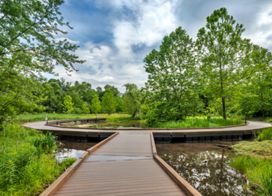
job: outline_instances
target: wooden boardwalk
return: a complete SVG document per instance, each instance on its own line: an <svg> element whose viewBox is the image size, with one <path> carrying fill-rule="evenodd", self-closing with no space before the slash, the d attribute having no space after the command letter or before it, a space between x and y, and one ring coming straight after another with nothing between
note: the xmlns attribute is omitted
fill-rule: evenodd
<svg viewBox="0 0 272 196"><path fill-rule="evenodd" d="M102 195L160 195L164 196L185 195L200 195L196 190L190 186L186 188L197 194L191 194L183 190L162 168L153 158L152 143L152 139L149 132L121 132L114 137L95 151L89 156L87 156L81 164L68 179L57 186L57 190L51 195L70 196L93 195L97 196ZM43 195L47 195L51 192L46 191Z"/></svg>
<svg viewBox="0 0 272 196"><path fill-rule="evenodd" d="M96 195L162 195L201 195L198 191L193 188L188 182L181 177L166 163L156 154L156 148L153 139L152 132L161 133L169 133L173 134L177 133L181 134L188 133L212 133L217 134L229 132L246 132L260 129L271 126L271 124L259 122L250 122L245 126L224 128L208 129L191 129L169 130L132 130L128 131L122 130L117 130L116 136L112 136L101 143L95 149L91 149L91 154L85 154L84 158L78 161L75 166L70 167L71 169L67 171L46 190L41 195ZM114 132L111 130L99 130L68 128L45 126L43 122L26 123L24 126L37 129L55 132L65 132L73 134L80 133L84 134L88 133L103 132Z"/></svg>
<svg viewBox="0 0 272 196"><path fill-rule="evenodd" d="M216 133L225 132L244 132L266 128L272 126L271 123L252 121L247 121L247 125L236 126L219 128L196 128L170 129L138 129L134 131L147 131L155 133L165 133L169 132L174 133L207 133L218 132ZM35 122L25 123L24 126L27 127L35 129L42 130L51 131L56 133L60 132L65 133L70 133L68 132L74 133L78 132L79 133L110 132L117 132L115 131L122 132L131 131L131 129L128 130L124 129L109 130L97 129L91 129L69 128L65 128L61 127L49 126L45 124L45 121L38 121L40 122Z"/></svg>
<svg viewBox="0 0 272 196"><path fill-rule="evenodd" d="M152 154L150 136L147 132L142 133L132 132L130 133L121 133L119 134L88 157L77 170L59 190L55 195L135 195L185 195L181 190L161 168L154 160Z"/></svg>

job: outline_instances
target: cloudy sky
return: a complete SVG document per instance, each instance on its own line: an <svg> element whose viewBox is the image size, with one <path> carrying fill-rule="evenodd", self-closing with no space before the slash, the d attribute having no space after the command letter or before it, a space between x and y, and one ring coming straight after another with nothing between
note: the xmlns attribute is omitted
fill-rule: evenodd
<svg viewBox="0 0 272 196"><path fill-rule="evenodd" d="M251 39L255 43L272 50L272 0L66 0L61 9L63 16L75 28L69 31L68 38L77 43L80 47L76 53L82 59L87 61L81 65L74 65L80 70L69 75L60 67L55 68L57 73L68 81L86 81L91 83L95 87L99 86L103 87L106 84L114 85L123 92L125 83L135 83L140 86L143 86L147 77L144 68L143 58L154 48L158 48L163 37L180 26L186 29L191 36L195 37L199 28L205 25L206 18L215 9L222 7L226 7L231 15L233 15L238 22L244 24L246 30L243 36Z"/></svg>

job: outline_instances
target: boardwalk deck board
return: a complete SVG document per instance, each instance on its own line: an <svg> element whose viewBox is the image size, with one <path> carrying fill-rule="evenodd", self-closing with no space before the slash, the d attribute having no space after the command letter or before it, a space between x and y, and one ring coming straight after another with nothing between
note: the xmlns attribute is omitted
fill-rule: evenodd
<svg viewBox="0 0 272 196"><path fill-rule="evenodd" d="M125 132L119 134L92 154L89 158L87 158L77 170L59 190L55 195L167 195L185 195L172 179L168 176L154 160L152 154L150 136L148 132Z"/></svg>

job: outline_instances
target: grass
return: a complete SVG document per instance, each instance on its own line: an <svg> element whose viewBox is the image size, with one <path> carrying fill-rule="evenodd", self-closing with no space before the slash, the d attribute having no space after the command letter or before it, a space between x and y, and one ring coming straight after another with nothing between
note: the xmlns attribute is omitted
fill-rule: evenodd
<svg viewBox="0 0 272 196"><path fill-rule="evenodd" d="M258 136L258 141L268 140L272 140L272 128L267 128L263 130Z"/></svg>
<svg viewBox="0 0 272 196"><path fill-rule="evenodd" d="M105 123L102 123L101 126L104 127L108 127L106 126L111 127L142 127L142 128L146 127L146 124L144 120L138 119L133 119L130 117L116 117L114 118L108 118Z"/></svg>
<svg viewBox="0 0 272 196"><path fill-rule="evenodd" d="M234 118L225 120L220 117L213 117L209 119L203 116L197 116L195 117L189 117L181 121L175 121L159 122L151 127L155 128L206 128L221 127L233 125L243 125L244 121L239 118ZM115 113L110 115L106 114L98 114L97 118L107 118L107 122L94 126L98 127L137 127L141 127L145 128L148 127L145 120L135 119L131 119L130 115L126 114ZM64 114L50 113L52 114L47 114L48 120L77 119L92 118L96 118L96 114ZM46 114L42 113L43 114L23 114L16 117L19 122L23 122L38 121L45 120ZM94 125L89 125L92 127Z"/></svg>
<svg viewBox="0 0 272 196"><path fill-rule="evenodd" d="M266 129L259 135L258 140L260 141L243 141L239 143L234 145L233 148L237 155L232 159L231 165L235 168L241 172L246 176L250 183L249 188L255 192L255 194L262 195L272 195L272 146L271 133L271 129Z"/></svg>
<svg viewBox="0 0 272 196"><path fill-rule="evenodd" d="M259 157L271 157L272 159L272 140L267 140L263 141L245 141L239 142L239 143L234 145L233 147L236 153L243 155Z"/></svg>
<svg viewBox="0 0 272 196"><path fill-rule="evenodd" d="M197 116L195 117L189 117L181 121L175 121L159 122L151 127L156 128L206 128L221 127L235 125L243 125L244 121L240 118L234 118L225 120L220 117L213 117L209 119L203 116ZM144 127L144 128L148 127L145 120L135 119L131 119L130 115L121 113L110 114L112 115L104 114L98 114L97 118L107 118L107 122L97 126L100 127ZM47 115L49 120L77 119L92 118L96 118L96 114L63 114L51 113ZM46 114L42 113L40 114L26 114L18 115L16 119L20 122L40 121L45 120Z"/></svg>
<svg viewBox="0 0 272 196"><path fill-rule="evenodd" d="M55 159L54 152L57 148L55 138L49 134L45 135L37 131L23 128L18 124L9 124L4 126L4 130L0 134L0 195L37 195L68 167L76 160L74 159L67 159L61 163L57 163Z"/></svg>
<svg viewBox="0 0 272 196"><path fill-rule="evenodd" d="M37 121L41 121L45 120L47 114L48 120L55 120L74 119L81 119L92 118L96 118L96 115L94 114L64 114L52 113L48 114L44 113L41 113L37 114L22 114L17 116L16 119L17 120L20 122L26 122ZM126 114L110 114L112 115L106 114L98 114L97 117L100 118L114 118L127 117L130 115Z"/></svg>
<svg viewBox="0 0 272 196"><path fill-rule="evenodd" d="M175 121L161 122L156 124L155 127L162 128L206 128L221 127L233 125L243 125L244 123L245 122L241 119L237 118L233 119L229 119L225 120L220 117L214 117L210 119L208 119L205 117L189 117L184 120L180 121Z"/></svg>

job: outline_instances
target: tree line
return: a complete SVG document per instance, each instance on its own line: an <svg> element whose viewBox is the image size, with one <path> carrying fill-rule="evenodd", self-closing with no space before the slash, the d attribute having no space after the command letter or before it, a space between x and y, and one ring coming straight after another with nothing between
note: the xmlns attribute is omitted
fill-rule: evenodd
<svg viewBox="0 0 272 196"><path fill-rule="evenodd" d="M103 89L100 87L93 89L90 83L84 82L81 83L76 81L74 84L67 82L63 80L54 79L50 79L50 80L42 82L40 90L41 92L40 96L42 101L38 104L39 108L36 112L59 113L87 113L85 114L92 113L96 114L101 113L106 113L111 114L115 112L119 113L122 112L131 113L134 118L136 115L136 110L131 108L135 106L134 101L132 94L135 92L139 91L138 87L133 84L125 84L126 90L123 94L116 87L109 85L105 85Z"/></svg>

